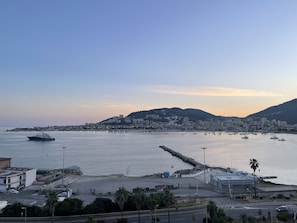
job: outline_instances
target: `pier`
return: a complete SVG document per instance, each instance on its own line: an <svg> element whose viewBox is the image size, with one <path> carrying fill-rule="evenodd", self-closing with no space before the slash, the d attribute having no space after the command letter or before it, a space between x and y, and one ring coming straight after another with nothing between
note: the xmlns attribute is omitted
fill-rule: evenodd
<svg viewBox="0 0 297 223"><path fill-rule="evenodd" d="M193 166L193 167L197 167L202 169L204 168L208 168L205 164L205 166L202 164L198 162L192 158L186 156L167 147L162 145L163 146L158 146L165 151L169 152L171 155L176 157L180 159L186 163L187 163Z"/></svg>

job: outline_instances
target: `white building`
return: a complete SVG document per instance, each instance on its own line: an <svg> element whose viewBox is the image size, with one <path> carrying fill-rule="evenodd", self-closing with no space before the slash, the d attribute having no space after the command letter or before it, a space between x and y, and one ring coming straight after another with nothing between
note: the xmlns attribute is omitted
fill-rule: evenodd
<svg viewBox="0 0 297 223"><path fill-rule="evenodd" d="M8 168L0 169L0 192L5 192L10 189L12 188L16 189L23 188L27 187L33 184L36 179L36 169L25 168L13 167L6 167Z"/></svg>

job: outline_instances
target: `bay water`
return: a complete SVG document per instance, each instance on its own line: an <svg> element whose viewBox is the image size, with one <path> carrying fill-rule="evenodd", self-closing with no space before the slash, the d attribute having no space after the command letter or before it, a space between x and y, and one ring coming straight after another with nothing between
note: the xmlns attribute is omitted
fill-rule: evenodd
<svg viewBox="0 0 297 223"><path fill-rule="evenodd" d="M166 146L198 161L203 164L205 151L205 163L210 166L230 167L242 171L253 172L249 165L249 160L253 158L258 159L259 165L256 174L262 176L278 176L271 182L293 185L297 185L297 135L291 134L276 135L286 141L271 140L272 134L249 134L247 139L243 139L239 133L215 132L132 132L81 131L61 132L57 131L47 132L57 140L47 142L29 141L27 136L34 135L38 132L7 132L3 130L11 128L0 128L0 157L12 157L12 166L45 169L54 169L66 167L78 165L85 175L100 175L123 174L129 176L139 176L167 172L173 173L177 170L193 168L187 164L159 148L160 144Z"/></svg>

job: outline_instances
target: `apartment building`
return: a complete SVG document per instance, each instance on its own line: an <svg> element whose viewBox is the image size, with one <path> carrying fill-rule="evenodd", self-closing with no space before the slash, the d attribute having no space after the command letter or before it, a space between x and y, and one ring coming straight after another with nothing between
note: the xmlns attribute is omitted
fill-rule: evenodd
<svg viewBox="0 0 297 223"><path fill-rule="evenodd" d="M36 169L30 168L15 167L11 167L10 164L11 158L0 158L0 192L5 192L11 188L18 189L27 187L33 184L36 179Z"/></svg>

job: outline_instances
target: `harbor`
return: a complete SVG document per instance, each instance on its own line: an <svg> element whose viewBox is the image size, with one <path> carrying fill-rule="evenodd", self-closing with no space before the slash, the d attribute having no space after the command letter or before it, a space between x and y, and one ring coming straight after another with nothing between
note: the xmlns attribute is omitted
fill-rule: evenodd
<svg viewBox="0 0 297 223"><path fill-rule="evenodd" d="M133 176L143 176L166 172L173 173L180 170L192 169L197 165L197 169L203 170L204 158L204 151L200 148L205 147L205 164L210 168L218 167L227 168L233 168L251 173L252 171L249 165L249 159L254 158L259 161L261 172L256 175L269 176L277 176L277 179L268 179L275 183L293 185L297 185L297 181L294 177L297 173L295 158L290 154L294 154L297 141L296 135L285 134L286 142L281 142L270 139L271 135L267 134L249 135L249 140L242 140L240 136L228 133L216 134L209 134L205 135L204 132L192 132L186 133L175 132L161 133L101 132L51 132L51 136L57 140L44 143L45 142L32 141L27 139L28 132L0 132L1 155L4 157L12 157L13 161L12 165L16 166L43 169L61 169L63 166L63 151L62 147L68 147L65 150L64 163L65 167L74 166L79 166L84 175L96 176L113 175L115 174ZM175 155L179 153L183 155L186 162L159 147L160 145L164 146L175 151ZM278 160L280 156L286 161L279 164ZM277 167L274 163L278 163Z"/></svg>

